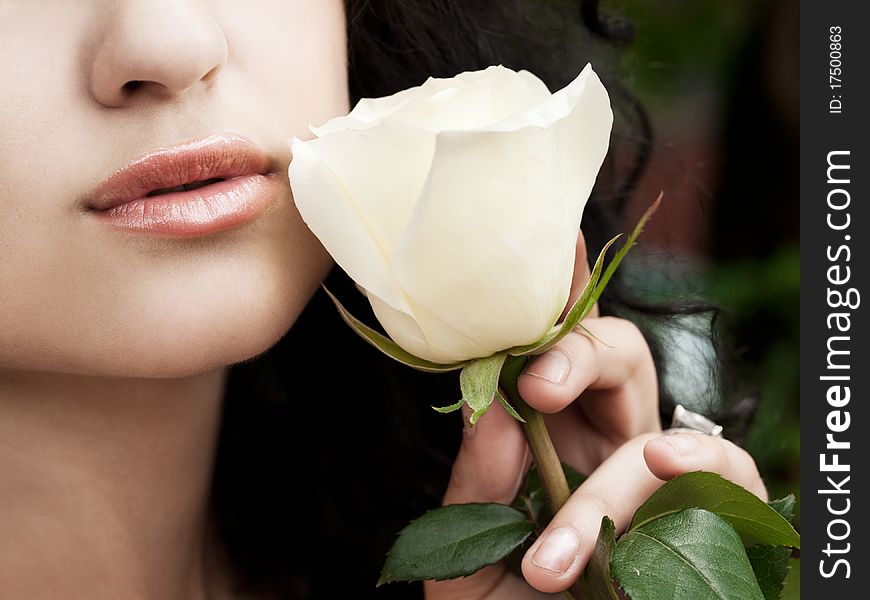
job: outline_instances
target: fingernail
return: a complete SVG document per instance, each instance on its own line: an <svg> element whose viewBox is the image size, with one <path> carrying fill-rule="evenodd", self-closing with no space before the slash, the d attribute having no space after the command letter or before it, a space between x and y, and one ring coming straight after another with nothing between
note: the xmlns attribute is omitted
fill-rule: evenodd
<svg viewBox="0 0 870 600"><path fill-rule="evenodd" d="M555 383L560 384L564 382L570 370L571 365L570 360L566 354L557 349L553 349L536 358L526 369L524 373Z"/></svg>
<svg viewBox="0 0 870 600"><path fill-rule="evenodd" d="M671 435L667 435L662 438L661 439L671 447L677 455L686 456L690 455L698 450L698 443L693 434L673 434Z"/></svg>
<svg viewBox="0 0 870 600"><path fill-rule="evenodd" d="M559 527L547 533L543 541L532 557L532 563L539 567L555 573L563 573L572 565L579 551L579 540L575 532L570 527Z"/></svg>

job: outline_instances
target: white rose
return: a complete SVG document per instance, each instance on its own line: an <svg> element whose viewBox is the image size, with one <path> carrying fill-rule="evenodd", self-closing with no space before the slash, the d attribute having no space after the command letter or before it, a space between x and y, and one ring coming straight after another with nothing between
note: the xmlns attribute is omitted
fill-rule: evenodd
<svg viewBox="0 0 870 600"><path fill-rule="evenodd" d="M536 342L553 327L568 299L573 270L574 250L582 213L608 147L612 116L608 95L589 64L571 84L554 94L531 73L496 66L446 79L428 79L424 84L381 99L362 99L349 114L312 129L315 140L292 139L293 158L289 171L295 202L305 222L337 262L365 292L378 319L395 342L416 356L442 364L484 357L508 348Z"/></svg>

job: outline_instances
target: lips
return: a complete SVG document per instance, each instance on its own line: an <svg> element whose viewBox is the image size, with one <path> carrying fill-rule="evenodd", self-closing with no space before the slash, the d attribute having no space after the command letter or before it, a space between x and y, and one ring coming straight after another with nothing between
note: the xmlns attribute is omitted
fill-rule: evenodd
<svg viewBox="0 0 870 600"><path fill-rule="evenodd" d="M251 141L235 134L219 134L171 147L158 149L127 164L101 184L91 196L87 206L94 217L119 229L154 234L185 237L207 234L238 226L254 219L270 205L277 194L278 180L273 175L273 161Z"/></svg>

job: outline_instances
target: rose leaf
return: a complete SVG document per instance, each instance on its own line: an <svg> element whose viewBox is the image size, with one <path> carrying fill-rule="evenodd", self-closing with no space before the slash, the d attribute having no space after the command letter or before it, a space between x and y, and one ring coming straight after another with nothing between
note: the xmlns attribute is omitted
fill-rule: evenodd
<svg viewBox="0 0 870 600"><path fill-rule="evenodd" d="M764 600L740 537L731 525L716 514L707 510L692 508L669 514L648 522L624 534L615 547L611 561L611 572L623 590L634 600Z"/></svg>
<svg viewBox="0 0 870 600"><path fill-rule="evenodd" d="M747 490L713 473L698 471L682 475L671 480L658 490L635 512L630 529L637 529L658 518L688 508L701 508L714 512L730 523L740 536L746 546L762 544L800 548L800 536L786 519L773 508Z"/></svg>
<svg viewBox="0 0 870 600"><path fill-rule="evenodd" d="M614 523L609 517L603 516L597 540L591 557L580 582L582 597L591 600L618 600L618 596L613 584L610 563L613 550L616 544Z"/></svg>
<svg viewBox="0 0 870 600"><path fill-rule="evenodd" d="M747 554L765 599L766 600L777 600L782 593L784 582L790 570L790 564L791 550L786 547L766 545L758 545L747 548ZM795 502L793 494L781 499L772 501L768 504L784 518L791 521Z"/></svg>
<svg viewBox="0 0 870 600"><path fill-rule="evenodd" d="M442 580L471 575L485 566L497 563L525 541L531 533L533 526L521 512L505 505L473 503L450 505L429 511L403 529L389 552L379 580L378 585L396 581Z"/></svg>

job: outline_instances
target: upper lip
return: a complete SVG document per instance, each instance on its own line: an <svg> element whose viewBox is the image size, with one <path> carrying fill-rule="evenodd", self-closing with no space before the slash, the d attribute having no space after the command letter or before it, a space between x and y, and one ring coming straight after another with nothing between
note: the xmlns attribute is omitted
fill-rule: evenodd
<svg viewBox="0 0 870 600"><path fill-rule="evenodd" d="M245 175L266 174L272 170L272 159L250 140L235 134L215 134L173 146L159 148L126 164L97 187L88 203L89 208L96 210L105 210L143 197L155 191L212 179L229 179Z"/></svg>

